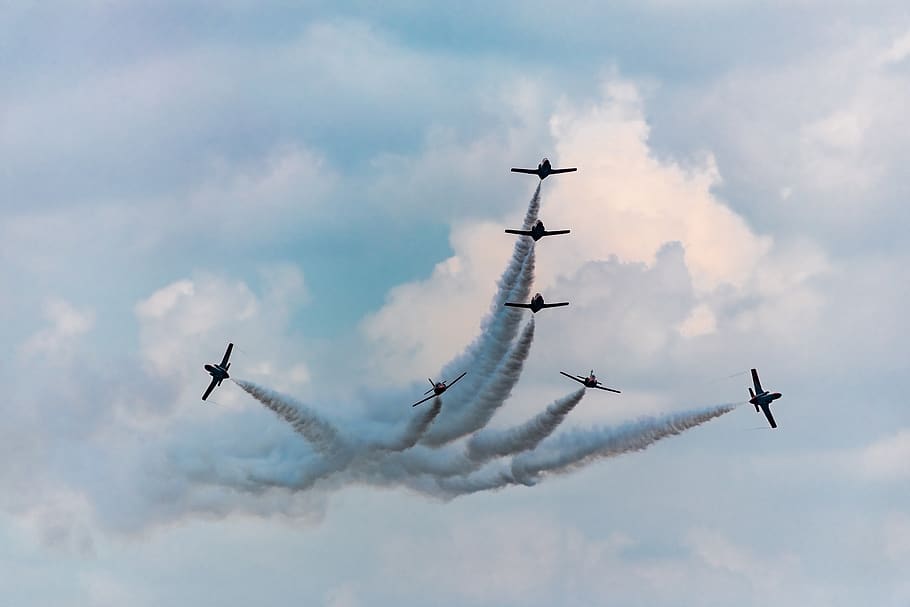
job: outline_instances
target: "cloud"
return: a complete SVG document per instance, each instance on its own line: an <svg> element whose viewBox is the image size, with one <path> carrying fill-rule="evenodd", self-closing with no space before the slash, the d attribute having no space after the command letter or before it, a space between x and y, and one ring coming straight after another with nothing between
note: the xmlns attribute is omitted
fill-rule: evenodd
<svg viewBox="0 0 910 607"><path fill-rule="evenodd" d="M41 330L33 335L22 345L21 350L24 356L31 357L39 355L50 356L58 356L68 353L73 354L72 347L77 339L91 330L94 324L94 314L91 310L81 311L65 300L57 298L51 298L46 301L43 307L45 317L51 322L51 326Z"/></svg>
<svg viewBox="0 0 910 607"><path fill-rule="evenodd" d="M657 266L660 252L674 242L683 256L683 280L691 285L688 308L673 323L688 338L713 333L719 325L717 292L742 300L799 288L826 269L825 254L810 245L773 245L771 238L758 235L713 192L721 179L712 156L706 154L698 164L686 165L657 157L649 146L649 130L640 93L634 84L615 78L604 84L602 98L587 104L563 104L549 120L557 154L551 159L558 164L580 165L578 173L550 178L543 185L541 216L550 228L572 228L572 236L539 241L537 290L568 299L583 309L597 298L592 289L619 293L593 276L598 263L614 260ZM494 221L470 221L454 225L450 242L455 254L437 265L430 277L393 288L383 308L367 319L362 327L373 348L375 372L393 377L418 361L434 369L452 351L462 347L478 321L492 285L494 271L508 251L500 230L515 221L504 217ZM647 328L637 323L638 344L647 344ZM613 316L616 327L624 326Z"/></svg>

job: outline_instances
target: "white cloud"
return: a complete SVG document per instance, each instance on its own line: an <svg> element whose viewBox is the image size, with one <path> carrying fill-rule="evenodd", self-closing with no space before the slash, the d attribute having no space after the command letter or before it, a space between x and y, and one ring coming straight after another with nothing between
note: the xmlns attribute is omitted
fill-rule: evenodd
<svg viewBox="0 0 910 607"><path fill-rule="evenodd" d="M297 390L309 384L311 376L309 365L304 356L306 349L300 341L287 339L290 317L306 303L308 296L302 272L291 264L273 264L260 269L261 291L255 292L245 282L213 274L200 274L191 279L181 279L159 289L135 305L134 310L138 321L142 358L158 377L180 386L180 402L196 401L209 380L202 369L203 363L220 360L227 343L235 343L231 372L232 376L267 382L276 389ZM215 395L216 402L227 404L240 403L239 391L222 388Z"/></svg>
<svg viewBox="0 0 910 607"><path fill-rule="evenodd" d="M759 302L785 292L791 296L775 305L787 307L787 328L808 310L817 309L818 301L808 282L826 270L825 254L811 243L789 242L775 248L770 238L754 234L745 221L713 193L721 177L711 156L691 166L656 157L649 146L649 130L637 86L614 78L604 86L603 99L586 105L564 103L550 120L557 153L550 159L561 165L580 165L577 173L549 178L542 185L542 218L550 228L571 228L571 236L548 238L538 243L536 290L571 300L574 318L596 323L598 319L584 315L585 306L620 295L596 273L597 263L617 261L656 265L660 250L677 242L685 264L682 272L675 271L688 304L681 317L665 318L671 327L648 326L633 320L635 340L622 340L623 345L654 353L668 346L668 329L690 337L714 333L718 327L718 305L730 306L729 301L753 299ZM366 320L362 329L372 343L374 372L403 381L414 376L414 365L434 370L465 346L476 332L496 279L513 242L502 238L502 226L514 224L523 209L517 208L494 223L474 221L453 226L451 240L454 256L437 265L430 278L392 288L383 308ZM753 303L740 310L742 328L749 328L748 315L763 312ZM623 322L614 315L610 320L615 331L622 331Z"/></svg>
<svg viewBox="0 0 910 607"><path fill-rule="evenodd" d="M77 338L91 330L94 324L94 314L91 310L81 311L65 300L54 298L46 301L44 305L44 315L51 322L51 326L41 330L30 337L22 346L22 353L27 356L43 355L50 356L59 356L68 352Z"/></svg>

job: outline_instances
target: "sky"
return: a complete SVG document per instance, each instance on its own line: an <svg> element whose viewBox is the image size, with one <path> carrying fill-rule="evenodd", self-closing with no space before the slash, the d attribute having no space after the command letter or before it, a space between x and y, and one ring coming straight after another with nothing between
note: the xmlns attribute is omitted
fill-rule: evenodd
<svg viewBox="0 0 910 607"><path fill-rule="evenodd" d="M910 241L904 166L910 157L910 12L903 2L654 0L610 3L468 2L415 6L409 2L61 2L6 2L0 15L0 380L8 388L0 406L0 596L15 605L396 605L856 605L906 606L910 601L910 417L906 405ZM558 372L591 370L623 394L587 394L556 435L747 398L748 368L759 367L765 387L780 391L774 432L749 405L637 453L608 458L541 482L444 500L404 487L355 482L245 492L225 480L245 473L290 474L311 448L288 425L234 384L226 383L203 404L204 363L218 360L228 340L236 344L231 374L292 396L345 432L410 419L412 398L477 336L515 241L501 230L519 226L537 179L508 172L546 157L580 170L542 182L540 216L550 228L573 232L537 243L534 289L571 307L537 314L533 344L514 393L489 423L497 429L520 423L574 389Z"/></svg>

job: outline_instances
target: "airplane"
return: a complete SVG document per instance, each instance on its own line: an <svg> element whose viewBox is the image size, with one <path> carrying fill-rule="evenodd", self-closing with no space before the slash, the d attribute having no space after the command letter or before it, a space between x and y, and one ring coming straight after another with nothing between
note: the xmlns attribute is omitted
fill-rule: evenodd
<svg viewBox="0 0 910 607"><path fill-rule="evenodd" d="M212 376L212 380L202 397L204 402L216 386L220 386L222 381L230 377L228 371L230 364L228 361L232 351L233 344L229 342L221 363L216 365L208 364L204 365L204 369Z"/></svg>
<svg viewBox="0 0 910 607"><path fill-rule="evenodd" d="M431 379L428 379L432 387L431 389L424 393L425 395L430 394L411 406L415 407L425 402L442 394L449 388L466 375L466 372L464 372L449 383L449 381L435 382Z"/></svg>
<svg viewBox="0 0 910 607"><path fill-rule="evenodd" d="M577 171L577 168L568 168L556 169L552 168L550 162L547 158L543 158L536 169L512 168L511 172L537 175L542 180L548 176L554 174L564 173Z"/></svg>
<svg viewBox="0 0 910 607"><path fill-rule="evenodd" d="M579 375L571 375L565 372L560 371L561 374L573 380L583 384L587 388L595 388L616 393L621 393L621 391L611 388L603 386L597 379L592 369L590 375L586 377Z"/></svg>
<svg viewBox="0 0 910 607"><path fill-rule="evenodd" d="M547 304L540 293L536 293L531 299L530 303L521 303L505 302L504 306L530 309L533 314L545 308L551 308L555 307L568 306L570 302L562 302Z"/></svg>
<svg viewBox="0 0 910 607"><path fill-rule="evenodd" d="M538 220L531 230L522 230L506 229L504 232L508 234L512 234L530 236L535 242L546 236L559 235L570 233L570 230L565 230L547 231L542 221Z"/></svg>
<svg viewBox="0 0 910 607"><path fill-rule="evenodd" d="M749 387L750 400L748 402L754 405L756 413L760 407L772 428L778 428L770 410L770 403L782 397L780 392L770 393L762 388L756 368L751 370L754 387L754 391Z"/></svg>

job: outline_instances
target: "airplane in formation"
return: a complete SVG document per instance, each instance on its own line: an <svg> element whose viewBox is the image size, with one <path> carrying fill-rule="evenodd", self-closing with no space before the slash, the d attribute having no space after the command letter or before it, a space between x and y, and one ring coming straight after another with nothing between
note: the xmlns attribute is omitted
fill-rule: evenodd
<svg viewBox="0 0 910 607"><path fill-rule="evenodd" d="M530 303L523 303L505 302L504 306L530 309L532 313L536 313L542 309L549 308L568 306L570 302L545 303L543 296L539 293L536 293L531 299Z"/></svg>
<svg viewBox="0 0 910 607"><path fill-rule="evenodd" d="M594 388L616 393L621 393L620 390L615 389L604 386L596 377L593 370L591 370L590 374L586 377L579 375L572 375L566 372L560 371L561 374L575 381L583 384L587 388Z"/></svg>
<svg viewBox="0 0 910 607"><path fill-rule="evenodd" d="M577 168L552 168L550 161L546 158L543 158L536 169L516 168L512 168L511 172L537 175L542 180L550 175L577 171Z"/></svg>
<svg viewBox="0 0 910 607"><path fill-rule="evenodd" d="M563 230L547 231L542 221L538 219L536 223L531 230L521 230L507 229L503 232L510 234L530 236L535 242L546 236L551 236L571 233L569 229Z"/></svg>
<svg viewBox="0 0 910 607"><path fill-rule="evenodd" d="M432 388L423 394L429 395L411 406L415 407L427 401L440 395L453 386L458 381L466 375L466 372L463 373L450 382L446 381L439 382L435 382L431 379L428 379L432 387Z"/></svg>
<svg viewBox="0 0 910 607"><path fill-rule="evenodd" d="M233 348L233 344L229 343L220 364L215 365L209 364L204 364L204 369L212 376L212 380L202 397L204 402L216 386L220 386L223 380L230 378L228 371L230 367L229 359Z"/></svg>
<svg viewBox="0 0 910 607"><path fill-rule="evenodd" d="M772 415L770 408L770 403L782 397L780 392L771 393L763 389L760 382L757 370L751 368L751 373L754 386L754 390L749 388L750 399L748 402L754 405L756 413L761 408L769 423L772 428L777 428L777 424Z"/></svg>

